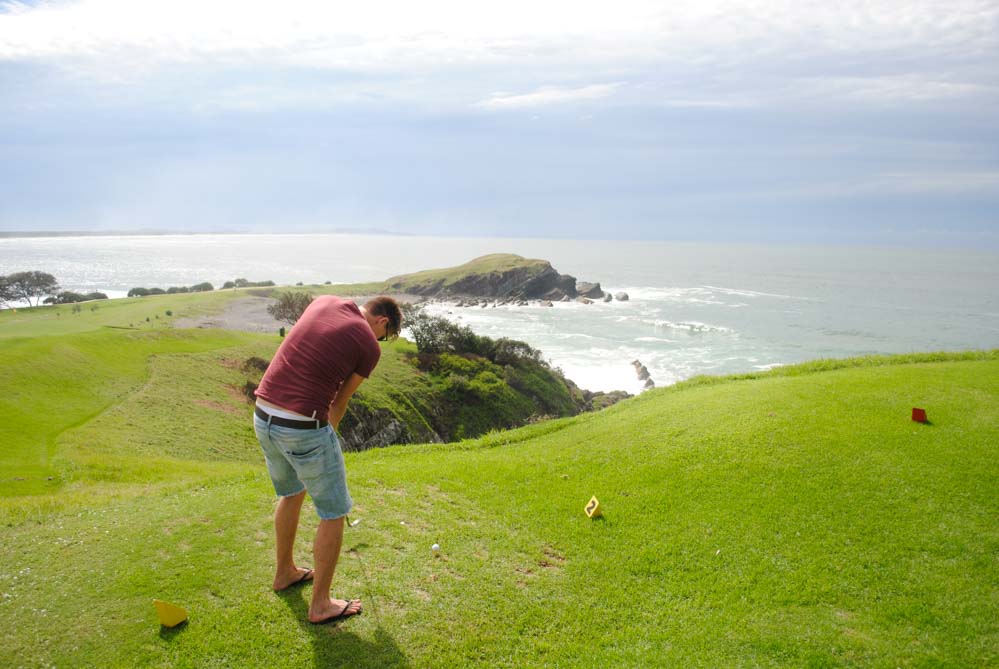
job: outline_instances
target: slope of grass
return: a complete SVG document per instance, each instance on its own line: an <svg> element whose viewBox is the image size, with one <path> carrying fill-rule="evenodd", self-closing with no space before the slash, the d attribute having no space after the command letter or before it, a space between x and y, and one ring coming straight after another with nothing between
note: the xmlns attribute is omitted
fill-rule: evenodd
<svg viewBox="0 0 999 669"><path fill-rule="evenodd" d="M156 488L171 488L259 465L260 453L252 431L251 406L244 385L258 382L262 371L246 364L250 358L270 360L280 341L276 336L203 329L138 332L104 329L81 334L6 340L0 355L0 383L9 390L0 399L0 523L14 524L52 512L107 499L130 498ZM413 421L421 420L420 414L407 403L420 397L416 370L402 358L414 347L402 340L384 346L378 375L363 387L366 401Z"/></svg>
<svg viewBox="0 0 999 669"><path fill-rule="evenodd" d="M6 528L0 567L0 666L374 666L990 666L999 661L997 483L999 431L999 353L958 356L813 365L749 379L698 382L645 394L600 412L448 445L393 447L346 456L359 526L349 531L334 590L365 599L365 615L332 627L303 624L308 588L280 595L270 593L272 493L263 466L252 462L252 435L202 461L165 439L154 450L174 448L176 465L206 468L196 483L149 487L148 494L60 509ZM114 420L115 439L99 442L101 416L64 433L59 444L90 442L95 456L116 444L145 444L147 430ZM191 623L173 631L159 629L150 601L157 596L189 607ZM184 358L207 361L214 353L169 358L171 384L191 377ZM309 505L297 552L306 565L314 520ZM582 508L595 493L605 509L604 520L589 521ZM910 422L911 406L927 408L931 425ZM224 372L214 372L205 384L229 384ZM206 388L193 381L186 394L198 399ZM193 421L192 405L180 404L176 412ZM218 443L240 441L235 432Z"/></svg>
<svg viewBox="0 0 999 669"><path fill-rule="evenodd" d="M202 332L171 330L156 332L138 332L106 329L87 333L42 337L6 339L0 357L0 386L5 390L0 396L0 462L3 496L42 492L64 484L64 472L53 462L58 436L87 422L137 390L146 379L148 359L154 355L187 353L234 346L246 340L244 335L224 331ZM137 424L143 416L135 416Z"/></svg>

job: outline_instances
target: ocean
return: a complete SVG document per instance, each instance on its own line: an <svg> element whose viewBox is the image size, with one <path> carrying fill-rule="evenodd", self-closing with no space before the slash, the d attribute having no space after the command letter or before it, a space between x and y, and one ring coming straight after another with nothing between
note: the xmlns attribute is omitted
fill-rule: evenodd
<svg viewBox="0 0 999 669"><path fill-rule="evenodd" d="M558 271L600 284L606 292L627 292L630 300L591 304L558 303L554 306L459 308L439 303L427 307L489 336L518 338L541 350L546 358L582 387L596 390L642 391L632 361L642 361L659 387L697 375L747 372L814 359L882 353L999 348L999 252L900 248L440 237L339 234L212 234L208 235L0 237L0 274L36 269L54 274L64 289L122 297L133 287L189 285L207 281L218 287L231 279L272 280L279 284L346 283L381 280L399 274L460 264L483 254L504 252L549 260Z"/></svg>

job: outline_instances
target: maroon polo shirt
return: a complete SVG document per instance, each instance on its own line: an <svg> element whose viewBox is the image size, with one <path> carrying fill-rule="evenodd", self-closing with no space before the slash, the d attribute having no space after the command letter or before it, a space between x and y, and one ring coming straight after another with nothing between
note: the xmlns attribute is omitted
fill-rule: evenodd
<svg viewBox="0 0 999 669"><path fill-rule="evenodd" d="M316 298L307 308L282 343L264 375L256 392L256 396L279 407L320 420L327 420L329 407L343 382L354 373L367 378L379 361L381 350L375 337L358 306L351 301L328 295Z"/></svg>

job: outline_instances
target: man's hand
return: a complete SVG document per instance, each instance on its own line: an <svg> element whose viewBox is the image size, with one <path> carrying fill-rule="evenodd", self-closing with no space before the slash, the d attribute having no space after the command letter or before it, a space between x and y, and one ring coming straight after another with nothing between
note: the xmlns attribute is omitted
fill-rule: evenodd
<svg viewBox="0 0 999 669"><path fill-rule="evenodd" d="M340 422L345 414L349 400L357 389L366 378L355 373L342 383L340 388L330 405L330 422L335 430L338 430Z"/></svg>

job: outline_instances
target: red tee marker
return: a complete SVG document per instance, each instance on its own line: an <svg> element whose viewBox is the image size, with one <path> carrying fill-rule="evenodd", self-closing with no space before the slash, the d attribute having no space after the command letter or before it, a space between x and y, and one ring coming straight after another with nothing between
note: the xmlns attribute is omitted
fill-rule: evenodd
<svg viewBox="0 0 999 669"><path fill-rule="evenodd" d="M926 412L924 409L918 408L912 408L912 421L922 423L928 422Z"/></svg>

